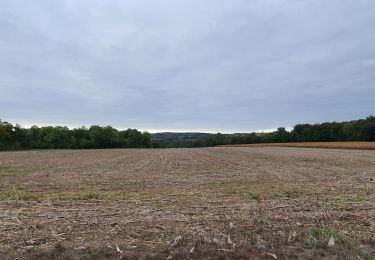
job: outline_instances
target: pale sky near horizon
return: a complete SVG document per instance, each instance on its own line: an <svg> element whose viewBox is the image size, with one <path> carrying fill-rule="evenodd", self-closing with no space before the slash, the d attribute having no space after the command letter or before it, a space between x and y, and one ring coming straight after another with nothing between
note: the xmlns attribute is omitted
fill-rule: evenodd
<svg viewBox="0 0 375 260"><path fill-rule="evenodd" d="M375 1L371 0L198 0L123 1L119 0L41 0L35 1L14 0L0 2L0 119L25 125L65 125L69 126L110 125L117 128L136 128L155 132L163 131L247 132L262 129L272 129L281 126L289 127L299 123L315 123L327 121L342 121L364 118L375 113Z"/></svg>

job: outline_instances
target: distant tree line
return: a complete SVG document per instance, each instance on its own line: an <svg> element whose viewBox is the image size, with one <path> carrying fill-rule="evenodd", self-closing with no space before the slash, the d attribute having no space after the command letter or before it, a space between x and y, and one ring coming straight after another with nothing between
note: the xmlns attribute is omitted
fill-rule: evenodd
<svg viewBox="0 0 375 260"><path fill-rule="evenodd" d="M364 119L357 120L346 122L329 122L318 124L299 124L295 125L292 131L288 131L283 127L278 128L276 131L268 133L233 134L223 134L219 133L208 136L210 137L198 139L192 142L190 146L193 147L212 146L230 144L244 144L267 143L294 142L322 142L345 141L375 141L375 116L371 116Z"/></svg>
<svg viewBox="0 0 375 260"><path fill-rule="evenodd" d="M83 127L79 128L71 129L61 126L54 126L24 128L17 124L16 125L0 120L0 150L33 149L87 149L118 148L143 148L176 147L201 147L231 144L279 143L280 142L321 142L344 141L375 141L375 117L371 116L363 119L346 122L329 122L318 124L299 124L295 125L292 131L288 131L283 127L278 128L276 131L268 133L256 133L224 134L219 133L215 134L199 133L165 133L151 134L147 132L141 132L135 129L129 129L120 131L109 126L103 127L95 125L88 128Z"/></svg>
<svg viewBox="0 0 375 260"><path fill-rule="evenodd" d="M149 148L158 147L158 143L152 139L151 133L145 132L141 132L135 129L129 129L121 131L115 129L110 126L103 127L95 125L88 128L83 127L79 128L71 129L61 126L54 126L41 127L33 126L30 128L24 128L17 124L16 125L0 120L0 150L33 149L96 149L109 148Z"/></svg>

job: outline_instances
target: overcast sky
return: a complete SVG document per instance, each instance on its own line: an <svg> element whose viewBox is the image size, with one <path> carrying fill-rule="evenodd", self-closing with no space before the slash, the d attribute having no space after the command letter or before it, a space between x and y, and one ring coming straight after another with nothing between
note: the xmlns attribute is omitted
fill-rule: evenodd
<svg viewBox="0 0 375 260"><path fill-rule="evenodd" d="M155 131L179 131L242 132L288 126L298 123L348 120L362 118L375 113L375 0L369 0L142 0L127 1L119 0L37 0L10 0L0 2L0 119L27 125L66 125L71 127L95 124Z"/></svg>

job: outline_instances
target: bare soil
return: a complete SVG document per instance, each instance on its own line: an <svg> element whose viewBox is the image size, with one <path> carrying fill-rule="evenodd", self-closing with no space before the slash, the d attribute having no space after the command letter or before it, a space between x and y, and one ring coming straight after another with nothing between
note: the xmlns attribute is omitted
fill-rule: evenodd
<svg viewBox="0 0 375 260"><path fill-rule="evenodd" d="M222 259L373 259L375 252L375 151L266 147L218 147L193 149L65 150L0 152L0 259Z"/></svg>

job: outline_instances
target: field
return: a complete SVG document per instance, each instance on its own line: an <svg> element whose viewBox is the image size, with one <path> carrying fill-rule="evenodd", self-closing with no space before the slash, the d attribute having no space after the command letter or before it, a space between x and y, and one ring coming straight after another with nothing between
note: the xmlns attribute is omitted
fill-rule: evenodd
<svg viewBox="0 0 375 260"><path fill-rule="evenodd" d="M297 143L270 143L250 144L228 145L222 145L225 147L287 147L306 148L310 148L339 149L343 149L366 150L375 150L375 142L301 142Z"/></svg>
<svg viewBox="0 0 375 260"><path fill-rule="evenodd" d="M190 149L66 150L0 152L0 259L135 259L160 259L209 258L230 259L234 258L257 259L373 259L375 252L375 151L270 147L218 147Z"/></svg>

